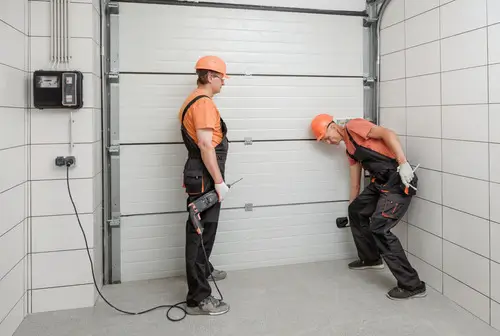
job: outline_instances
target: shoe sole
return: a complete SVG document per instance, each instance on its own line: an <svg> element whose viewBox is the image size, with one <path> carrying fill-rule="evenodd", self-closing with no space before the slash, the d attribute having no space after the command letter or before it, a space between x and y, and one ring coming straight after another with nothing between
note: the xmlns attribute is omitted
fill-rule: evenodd
<svg viewBox="0 0 500 336"><path fill-rule="evenodd" d="M227 313L230 309L228 308L227 310L219 312L205 312L198 309L193 310L191 309L186 309L186 313L191 316L217 316L222 315Z"/></svg>
<svg viewBox="0 0 500 336"><path fill-rule="evenodd" d="M349 269L354 270L358 270L375 269L384 269L384 264L380 264L382 265L367 266L359 267L349 267Z"/></svg>
<svg viewBox="0 0 500 336"><path fill-rule="evenodd" d="M423 293L415 294L415 295L405 298L396 298L392 297L387 293L386 295L389 299L397 301L402 301L417 298L423 298L427 296L427 293L425 292Z"/></svg>

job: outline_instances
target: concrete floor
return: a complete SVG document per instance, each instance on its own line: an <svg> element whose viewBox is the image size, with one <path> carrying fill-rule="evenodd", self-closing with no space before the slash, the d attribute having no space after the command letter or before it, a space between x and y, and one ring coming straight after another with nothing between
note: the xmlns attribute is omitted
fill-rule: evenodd
<svg viewBox="0 0 500 336"><path fill-rule="evenodd" d="M335 261L229 272L228 277L218 285L231 308L230 312L219 317L187 316L182 322L172 323L165 318L165 310L158 310L144 315L134 316L123 315L110 308L101 300L95 308L91 308L31 315L22 324L14 336L98 336L161 336L168 335L177 336L200 335L221 336L271 335L302 336L306 335L325 336L458 336L465 335L500 336L500 333L430 288L426 298L400 302L386 299L385 292L395 284L392 276L386 269L382 271L349 271L346 267L347 261ZM104 294L112 303L122 309L135 311L149 308L154 305L184 301L186 287L183 277L164 280L145 281L106 287ZM179 316L178 310L171 315Z"/></svg>

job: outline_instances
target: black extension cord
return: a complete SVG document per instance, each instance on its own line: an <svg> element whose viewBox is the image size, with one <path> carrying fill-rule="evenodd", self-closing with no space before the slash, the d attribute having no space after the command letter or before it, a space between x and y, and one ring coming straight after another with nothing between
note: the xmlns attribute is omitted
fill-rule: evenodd
<svg viewBox="0 0 500 336"><path fill-rule="evenodd" d="M85 241L86 248L91 268L93 279L94 285L100 296L109 306L122 313L129 315L140 315L162 308L168 308L166 315L167 319L173 322L178 322L182 320L187 316L187 311L183 308L179 306L186 303L186 301L179 302L175 304L171 305L161 305L145 310L137 312L130 312L120 309L116 307L107 300L102 294L97 284L94 271L94 267L90 253L86 236L79 217L77 209L72 196L70 187L69 182L69 172L70 164L66 164L67 171L66 175L67 185L69 196L76 216ZM168 315L173 308L176 308L184 312L183 316L177 319L172 318ZM207 265L209 264L208 258L205 249L203 239L200 233L200 238L202 247L205 257ZM220 300L223 301L223 297L212 274L210 275L221 298Z"/></svg>

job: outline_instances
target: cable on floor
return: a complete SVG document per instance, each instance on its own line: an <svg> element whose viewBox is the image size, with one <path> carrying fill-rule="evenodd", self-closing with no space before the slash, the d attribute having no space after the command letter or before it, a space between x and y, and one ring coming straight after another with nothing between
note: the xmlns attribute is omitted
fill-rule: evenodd
<svg viewBox="0 0 500 336"><path fill-rule="evenodd" d="M94 285L100 296L105 302L105 303L119 312L129 315L140 315L159 309L164 308L168 308L166 315L167 319L173 322L178 322L184 319L188 313L181 305L186 304L186 301L179 302L171 305L162 305L156 306L146 310L135 312L131 312L120 309L115 306L106 299L101 292L97 284L94 271L94 265L91 257L90 250L88 246L87 238L81 223L75 203L72 196L69 181L69 171L70 165L66 164L67 171L66 175L67 187L69 196L79 225L84 238L87 252L91 268L93 279ZM183 316L177 319L170 317L170 311L175 308L181 310L184 314ZM200 236L201 243L207 265L209 264L208 257L206 253L202 235ZM212 274L210 275L221 298L220 300L223 301L223 297Z"/></svg>

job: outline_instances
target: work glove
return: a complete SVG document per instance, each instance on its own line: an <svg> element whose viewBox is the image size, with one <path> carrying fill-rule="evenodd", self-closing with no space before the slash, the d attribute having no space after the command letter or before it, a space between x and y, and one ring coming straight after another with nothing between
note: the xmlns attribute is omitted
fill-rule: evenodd
<svg viewBox="0 0 500 336"><path fill-rule="evenodd" d="M221 183L217 184L215 184L215 189L217 193L219 198L219 202L222 202L224 199L229 190L229 188L225 183L223 180Z"/></svg>
<svg viewBox="0 0 500 336"><path fill-rule="evenodd" d="M409 187L411 181L413 180L414 176L413 170L408 162L406 162L398 166L397 172L398 171L401 178L403 184L407 187Z"/></svg>

